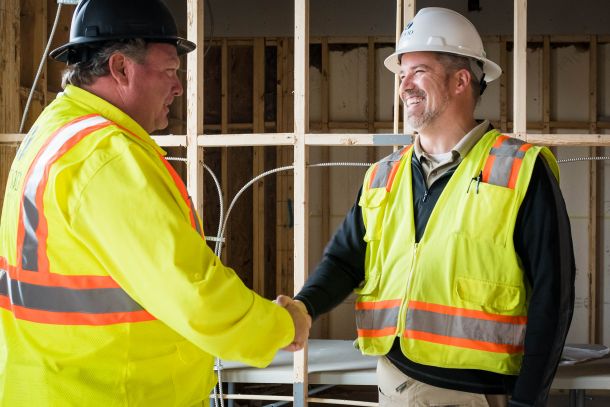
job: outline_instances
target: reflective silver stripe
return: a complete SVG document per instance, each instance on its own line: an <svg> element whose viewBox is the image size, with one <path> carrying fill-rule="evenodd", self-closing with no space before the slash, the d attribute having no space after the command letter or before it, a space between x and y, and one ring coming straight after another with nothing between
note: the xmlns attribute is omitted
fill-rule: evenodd
<svg viewBox="0 0 610 407"><path fill-rule="evenodd" d="M32 271L38 271L38 240L36 233L39 223L39 208L36 207L36 194L44 175L46 165L65 143L75 136L81 131L86 129L109 121L101 116L94 116L66 126L54 135L45 149L37 158L26 182L24 190L23 205L23 215L24 239L21 256L22 269Z"/></svg>
<svg viewBox="0 0 610 407"><path fill-rule="evenodd" d="M526 325L506 323L461 316L456 316L421 310L413 309L407 309L406 329L439 335L473 340L505 345L522 346L524 341Z"/></svg>
<svg viewBox="0 0 610 407"><path fill-rule="evenodd" d="M144 309L132 299L126 292L119 288L73 289L63 287L45 286L26 283L10 279L7 272L3 272L0 277L0 295L9 297L12 304L30 309L53 312L64 312L96 314L140 311Z"/></svg>
<svg viewBox="0 0 610 407"><path fill-rule="evenodd" d="M399 313L399 307L393 307L391 308L377 309L371 310L367 309L361 310L356 310L356 324L359 329L381 329L389 327L396 327Z"/></svg>
<svg viewBox="0 0 610 407"><path fill-rule="evenodd" d="M486 182L490 184L506 187L508 186L514 162L517 158L521 159L525 156L525 152L518 150L525 144L522 140L511 138L506 138L499 147L493 148L490 151L490 156L495 156L492 169L490 173L489 178Z"/></svg>
<svg viewBox="0 0 610 407"><path fill-rule="evenodd" d="M399 150L384 158L376 164L378 167L373 179L370 184L370 188L386 188L392 169L396 162L400 161L403 154L403 150L409 147L404 147L403 149Z"/></svg>

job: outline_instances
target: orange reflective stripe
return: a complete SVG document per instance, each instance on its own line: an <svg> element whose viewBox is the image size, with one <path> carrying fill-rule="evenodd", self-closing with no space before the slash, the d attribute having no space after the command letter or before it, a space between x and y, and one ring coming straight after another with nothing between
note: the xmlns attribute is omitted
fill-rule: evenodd
<svg viewBox="0 0 610 407"><path fill-rule="evenodd" d="M385 327L387 328L377 329L357 329L358 336L361 337L379 337L393 335L396 333L396 327Z"/></svg>
<svg viewBox="0 0 610 407"><path fill-rule="evenodd" d="M20 281L25 283L34 284L42 286L61 287L77 289L112 288L120 288L117 282L109 276L79 275L64 275L53 273L42 273L25 270L19 270L15 267L8 265L4 258L0 258L0 269L5 269L11 279Z"/></svg>
<svg viewBox="0 0 610 407"><path fill-rule="evenodd" d="M493 166L495 159L495 155L489 155L486 160L482 173L482 182L487 183L489 182L490 177Z"/></svg>
<svg viewBox="0 0 610 407"><path fill-rule="evenodd" d="M66 275L55 273L50 270L46 244L48 232L48 227L45 215L43 197L51 167L86 136L113 123L101 116L93 114L77 118L62 126L49 137L37 153L29 168L25 178L19 217L17 237L17 266L9 265L5 257L0 258L0 306L12 312L16 318L42 323L55 324L67 324L102 325L129 322L154 320L155 318L134 301L110 276Z"/></svg>
<svg viewBox="0 0 610 407"><path fill-rule="evenodd" d="M12 312L15 318L32 322L55 325L79 325L98 326L137 322L154 321L156 318L144 310L140 311L123 313L93 314L61 312L51 312L42 310L30 309L23 307L10 304L10 300L6 297L0 295L0 307Z"/></svg>
<svg viewBox="0 0 610 407"><path fill-rule="evenodd" d="M401 303L401 299L396 299L392 300L377 301L365 302L357 302L355 305L356 310L365 310L384 309L396 307L399 307Z"/></svg>
<svg viewBox="0 0 610 407"><path fill-rule="evenodd" d="M373 188L373 181L375 180L377 172L379 168L379 163L375 163L373 168L369 179L369 183L368 187L369 189Z"/></svg>
<svg viewBox="0 0 610 407"><path fill-rule="evenodd" d="M418 301L409 301L407 311L404 337L463 347L501 352L502 351L518 352L523 347L527 318L526 316L512 316L493 314L477 310L467 309Z"/></svg>
<svg viewBox="0 0 610 407"><path fill-rule="evenodd" d="M375 188L384 188L389 192L393 184L395 176L400 165L400 161L402 157L413 146L409 145L400 150L393 153L375 164L369 178L368 189Z"/></svg>
<svg viewBox="0 0 610 407"><path fill-rule="evenodd" d="M145 310L114 282L110 288L108 283L113 280L109 277L87 276L61 276L63 281L72 281L72 286L46 285L16 279L14 275L24 274L29 275L31 280L42 280L54 273L24 272L12 267L6 267L6 259L0 257L0 307L12 312L15 318L41 323L71 325L101 325L156 320L153 316ZM84 280L87 285L86 289L81 286ZM91 284L91 282L101 282L102 284Z"/></svg>
<svg viewBox="0 0 610 407"><path fill-rule="evenodd" d="M396 334L398 318L401 303L400 299L391 300L364 302L357 302L355 305L356 323L359 336L364 337L378 337Z"/></svg>
<svg viewBox="0 0 610 407"><path fill-rule="evenodd" d="M180 192L182 197L190 208L190 219L192 227L201 235L203 235L199 220L195 212L195 209L189 196L185 185L180 177L175 170L171 165L163 156L159 156L162 161L170 174Z"/></svg>
<svg viewBox="0 0 610 407"><path fill-rule="evenodd" d="M505 344L492 343L488 342L440 335L425 332L410 330L405 330L403 337L446 345L492 352L514 354L523 352L524 347Z"/></svg>
<svg viewBox="0 0 610 407"><path fill-rule="evenodd" d="M522 325L527 324L527 316L511 316L487 313L482 311L460 308L449 306L418 301L410 301L408 307L411 309L416 309L450 315L467 317L498 322Z"/></svg>
<svg viewBox="0 0 610 407"><path fill-rule="evenodd" d="M398 170L400 163L400 161L396 161L393 165L389 175L388 180L386 187L386 189L388 192L390 191L394 181L395 176Z"/></svg>
<svg viewBox="0 0 610 407"><path fill-rule="evenodd" d="M510 138L507 136L503 135L498 137L490 151L483 168L482 173L482 181L491 184L514 189L516 184L521 166L522 160L526 151L533 146L518 139Z"/></svg>
<svg viewBox="0 0 610 407"><path fill-rule="evenodd" d="M71 121L56 131L47 139L31 164L25 178L23 193L21 201L18 226L17 251L21 268L34 271L48 271L48 259L46 253L47 226L43 206L43 195L51 165L62 155L88 134L112 123L99 115L87 115Z"/></svg>

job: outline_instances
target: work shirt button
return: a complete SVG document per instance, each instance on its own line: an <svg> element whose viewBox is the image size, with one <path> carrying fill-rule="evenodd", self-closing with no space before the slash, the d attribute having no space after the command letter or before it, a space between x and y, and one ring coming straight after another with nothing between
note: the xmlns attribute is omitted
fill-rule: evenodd
<svg viewBox="0 0 610 407"><path fill-rule="evenodd" d="M202 274L200 273L194 273L193 275L193 279L197 281L202 279Z"/></svg>

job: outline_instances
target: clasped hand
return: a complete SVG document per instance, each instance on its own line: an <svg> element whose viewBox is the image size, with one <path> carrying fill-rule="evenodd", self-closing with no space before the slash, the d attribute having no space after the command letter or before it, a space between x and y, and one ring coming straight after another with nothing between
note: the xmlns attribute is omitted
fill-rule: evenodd
<svg viewBox="0 0 610 407"><path fill-rule="evenodd" d="M294 352L301 350L308 339L310 330L312 323L312 318L308 313L303 303L297 300L295 300L285 295L279 295L274 302L283 307L290 313L295 327L295 336L293 342L284 348L283 350Z"/></svg>

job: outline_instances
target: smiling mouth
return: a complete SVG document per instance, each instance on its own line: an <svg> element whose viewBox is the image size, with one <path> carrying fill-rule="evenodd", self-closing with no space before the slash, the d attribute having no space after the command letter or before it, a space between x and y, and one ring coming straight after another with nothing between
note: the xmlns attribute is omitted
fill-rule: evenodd
<svg viewBox="0 0 610 407"><path fill-rule="evenodd" d="M406 104L408 107L420 104L423 100L425 98L421 97L410 97L406 99Z"/></svg>

